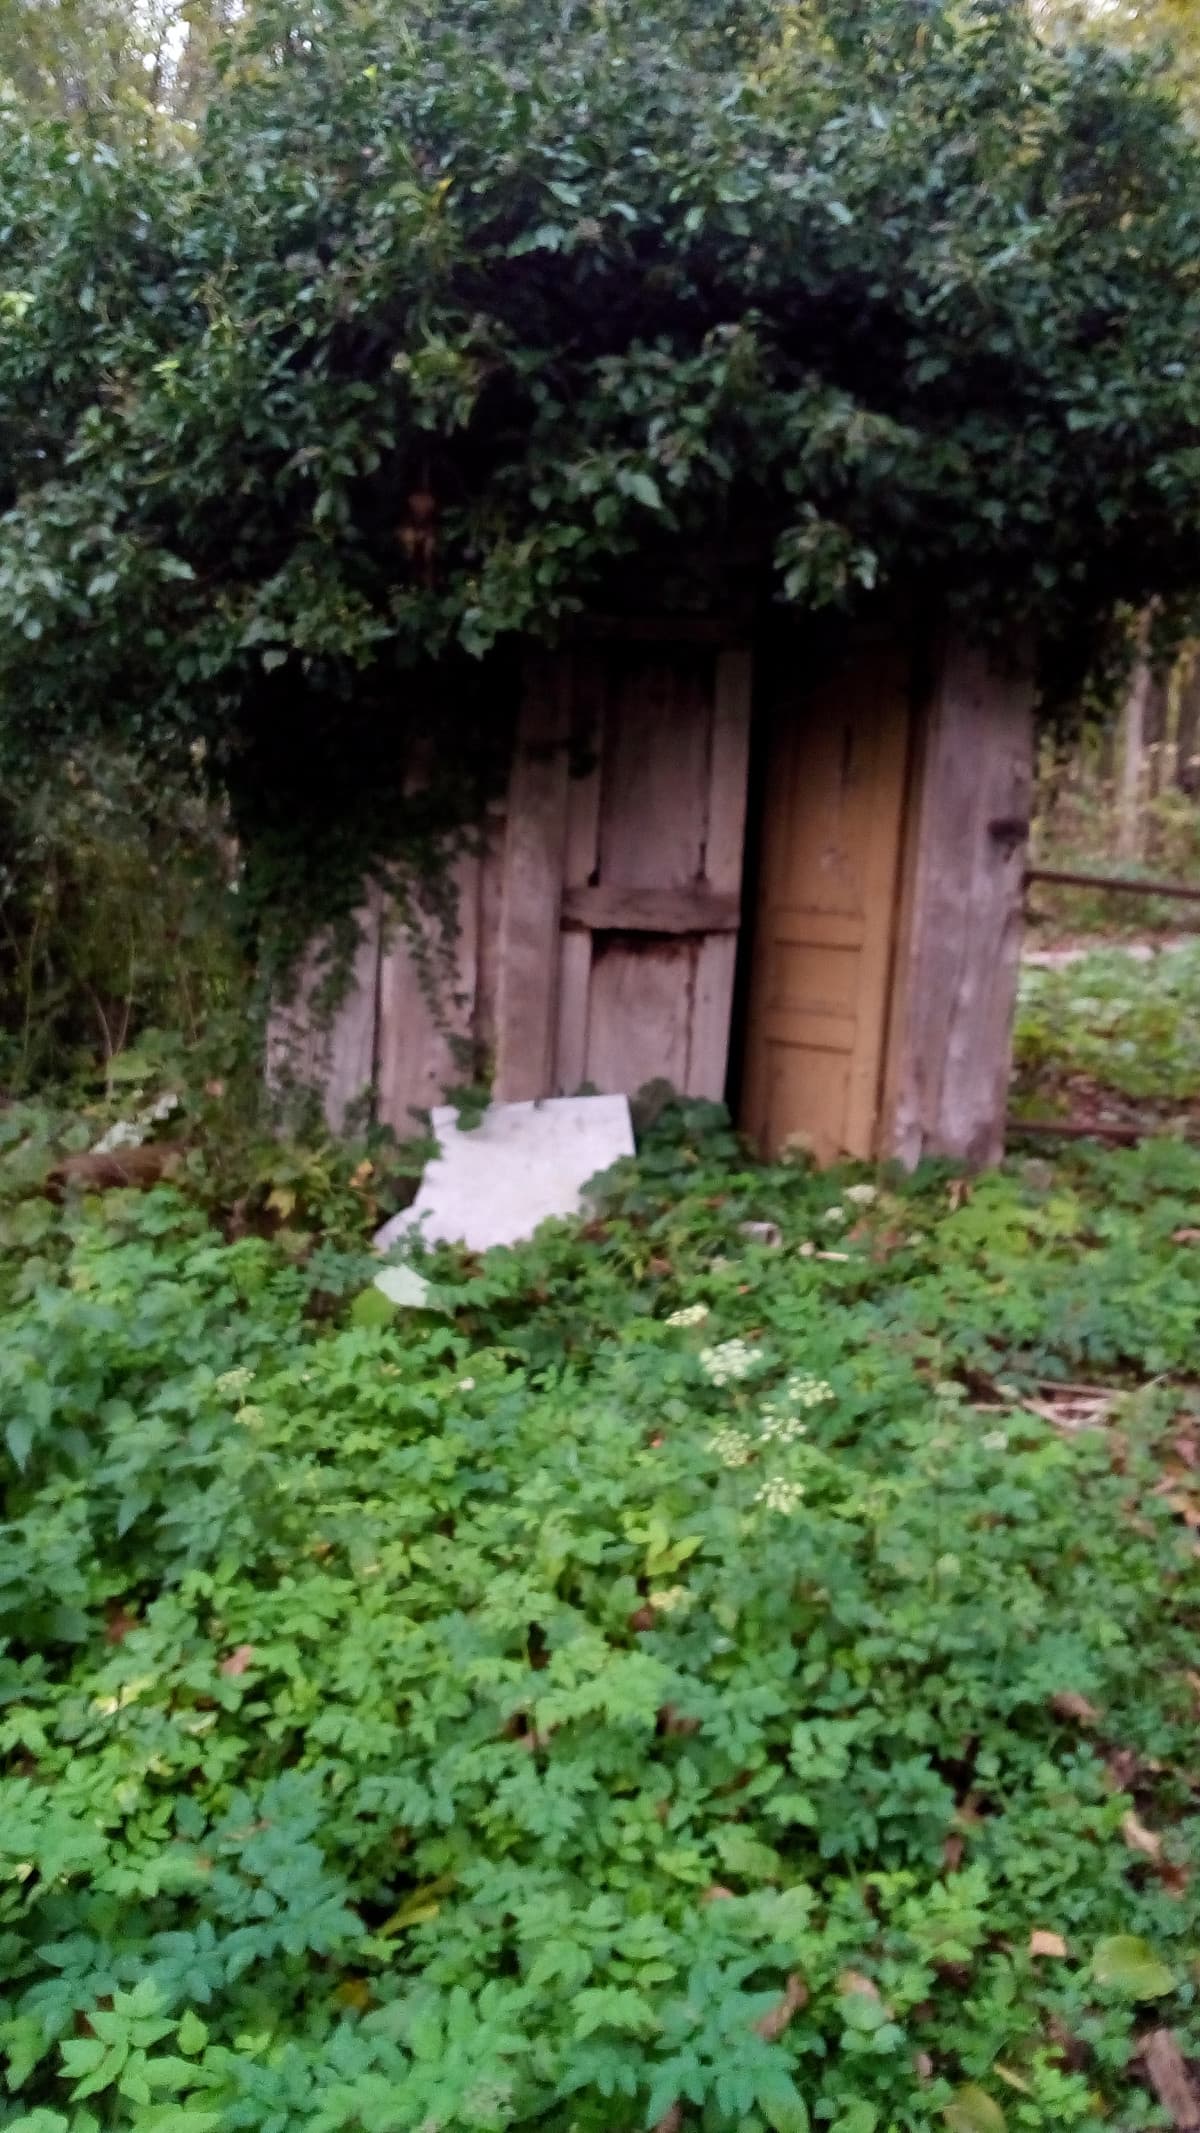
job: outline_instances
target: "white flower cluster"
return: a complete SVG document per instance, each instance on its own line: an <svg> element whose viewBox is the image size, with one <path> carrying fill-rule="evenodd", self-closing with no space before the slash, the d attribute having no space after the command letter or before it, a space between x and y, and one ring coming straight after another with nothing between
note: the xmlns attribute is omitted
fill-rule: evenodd
<svg viewBox="0 0 1200 2133"><path fill-rule="evenodd" d="M779 1412L773 1408L764 1411L759 1433L762 1442L776 1442L782 1444L790 1444L806 1434L808 1425L797 1415Z"/></svg>
<svg viewBox="0 0 1200 2133"><path fill-rule="evenodd" d="M648 1604L654 1611L669 1615L687 1607L691 1604L692 1595L686 1586L676 1586L651 1593L648 1598Z"/></svg>
<svg viewBox="0 0 1200 2133"><path fill-rule="evenodd" d="M825 1380L819 1379L809 1372L797 1372L788 1377L783 1396L786 1405L793 1408L811 1409L834 1400L835 1395L832 1386Z"/></svg>
<svg viewBox="0 0 1200 2133"><path fill-rule="evenodd" d="M735 1428L723 1428L715 1433L708 1441L708 1447L726 1467L733 1468L746 1465L754 1454L754 1442L748 1434Z"/></svg>
<svg viewBox="0 0 1200 2133"><path fill-rule="evenodd" d="M669 1327L691 1327L704 1323L710 1315L709 1306L701 1301L691 1305L679 1308L668 1316L665 1322Z"/></svg>
<svg viewBox="0 0 1200 2133"><path fill-rule="evenodd" d="M864 1207L872 1205L878 1198L877 1188L867 1183L862 1183L845 1187L844 1198L857 1206Z"/></svg>
<svg viewBox="0 0 1200 2133"><path fill-rule="evenodd" d="M720 1386L743 1381L759 1368L762 1361L761 1353L751 1343L735 1338L701 1350L699 1358L701 1369L712 1384Z"/></svg>
<svg viewBox="0 0 1200 2133"><path fill-rule="evenodd" d="M786 1382L781 1395L763 1405L759 1435L762 1441L789 1444L806 1434L808 1424L802 1419L803 1411L810 1411L834 1398L833 1388L826 1382L807 1372L792 1373Z"/></svg>
<svg viewBox="0 0 1200 2133"><path fill-rule="evenodd" d="M991 1452L1006 1452L1009 1447L1009 1438L1004 1430L995 1430L984 1435L980 1440L982 1448Z"/></svg>
<svg viewBox="0 0 1200 2133"><path fill-rule="evenodd" d="M244 1365L230 1369L215 1379L215 1390L222 1395L236 1395L241 1393L253 1382L254 1372Z"/></svg>
<svg viewBox="0 0 1200 2133"><path fill-rule="evenodd" d="M805 1493L803 1485L795 1481L779 1476L774 1476L767 1479L756 1493L755 1501L784 1515L790 1515L798 1509Z"/></svg>

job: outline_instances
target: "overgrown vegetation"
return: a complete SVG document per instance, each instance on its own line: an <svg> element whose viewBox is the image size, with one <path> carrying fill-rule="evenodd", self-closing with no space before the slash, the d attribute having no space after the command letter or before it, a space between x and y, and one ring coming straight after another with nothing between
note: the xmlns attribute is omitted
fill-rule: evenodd
<svg viewBox="0 0 1200 2133"><path fill-rule="evenodd" d="M839 2133L1162 2124L1135 2050L1148 2024L1198 2052L1194 1838L1197 1396L1190 1388L1200 1257L1179 1235L1194 1217L1200 1156L1169 1143L964 1185L933 1174L916 1188L743 1167L735 1143L700 1110L668 1114L591 1225L479 1263L441 1254L432 1312L392 1315L370 1280L359 1226L342 1218L324 1242L223 1241L178 1189L64 1205L31 1200L19 1145L7 1156L0 1388L10 1516L0 1539L4 1698L0 1822L8 2089L0 2123L30 2133L268 2128L839 2128ZM1084 1377L1116 1388L1106 1427L1078 1435L1055 1425L1053 1385ZM778 1251L738 1233L747 1218L780 1225Z"/></svg>
<svg viewBox="0 0 1200 2133"><path fill-rule="evenodd" d="M100 747L52 760L34 788L5 791L0 803L0 1088L75 1087L82 1099L158 1078L173 1054L179 1080L197 1088L204 1079L258 1071L252 1060L259 1029L251 1011L254 993L248 945L236 921L238 865L221 817L192 769L172 775Z"/></svg>
<svg viewBox="0 0 1200 2133"><path fill-rule="evenodd" d="M1173 1124L1177 1130L1195 1130L1200 1084L1200 944L1199 940L1136 958L1120 947L1098 948L1059 967L1026 967L1022 976L1017 1022L1014 1108L1027 1116L1047 1118L1061 1112L1092 1126Z"/></svg>
<svg viewBox="0 0 1200 2133"><path fill-rule="evenodd" d="M219 79L195 136L153 127L92 139L0 112L0 305L0 734L7 777L38 772L44 748L103 732L168 753L201 738L285 912L328 916L357 893L361 867L409 839L416 740L473 769L441 820L478 809L479 729L496 726L497 679L471 686L476 657L526 631L554 631L587 601L620 599L622 569L655 573L660 601L776 600L807 611L884 599L923 615L930 583L972 627L1023 628L1057 662L1098 657L1113 614L1156 595L1163 630L1191 604L1198 579L1195 261L1200 162L1165 85L1146 62L1041 36L1024 7L834 0L813 11L668 0L603 7L432 0L411 7L262 4L216 46Z"/></svg>

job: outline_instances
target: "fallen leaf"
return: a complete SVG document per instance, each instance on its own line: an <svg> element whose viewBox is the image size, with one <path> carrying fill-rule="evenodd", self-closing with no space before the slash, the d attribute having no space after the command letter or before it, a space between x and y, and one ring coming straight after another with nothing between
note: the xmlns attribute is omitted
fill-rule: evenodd
<svg viewBox="0 0 1200 2133"><path fill-rule="evenodd" d="M1068 1953L1067 1945L1063 1937L1052 1931L1041 1929L1034 1929L1030 1934L1029 1951L1031 1955L1061 1958L1065 1958Z"/></svg>
<svg viewBox="0 0 1200 2133"><path fill-rule="evenodd" d="M1161 2028L1149 2033L1140 2040L1139 2051L1151 2088L1181 2133L1200 2133L1200 2103L1176 2038L1169 2029Z"/></svg>
<svg viewBox="0 0 1200 2133"><path fill-rule="evenodd" d="M1171 1241L1176 1244L1200 1244L1200 1228L1184 1226L1172 1233Z"/></svg>
<svg viewBox="0 0 1200 2133"><path fill-rule="evenodd" d="M241 1677L253 1662L256 1655L254 1646L247 1644L242 1644L235 1648L233 1652L220 1664L219 1671L224 1677Z"/></svg>
<svg viewBox="0 0 1200 2133"><path fill-rule="evenodd" d="M680 2133L683 2117L681 2104L676 2100L656 2123L653 2129L653 2133Z"/></svg>
<svg viewBox="0 0 1200 2133"><path fill-rule="evenodd" d="M1136 1751L1127 1748L1113 1750L1106 1758L1106 1764L1112 1789L1116 1791L1131 1791L1141 1765Z"/></svg>
<svg viewBox="0 0 1200 2133"><path fill-rule="evenodd" d="M985 2090L974 2084L967 2084L958 2088L951 2102L943 2108L943 2117L951 2133L1005 2133L1006 2121L1004 2111Z"/></svg>
<svg viewBox="0 0 1200 2133"><path fill-rule="evenodd" d="M1025 2095L1030 2096L1035 2094L1031 2084L1013 2070L998 2062L993 2062L992 2072L1010 2087Z"/></svg>
<svg viewBox="0 0 1200 2133"><path fill-rule="evenodd" d="M440 1908L440 1898L453 1888L455 1881L454 1874L443 1874L427 1884L413 1890L408 1897L378 1930L378 1938L388 1938L415 1925L430 1921L438 1915Z"/></svg>
<svg viewBox="0 0 1200 2133"><path fill-rule="evenodd" d="M787 1978L785 1992L781 1999L754 2024L755 2032L767 2042L776 2041L784 2032L795 2014L807 2005L810 1995L806 1985L798 1973L792 1973Z"/></svg>
<svg viewBox="0 0 1200 2133"><path fill-rule="evenodd" d="M705 1904L727 1900L734 1900L734 1891L722 1885L712 1885L703 1892L700 1901Z"/></svg>
<svg viewBox="0 0 1200 2133"><path fill-rule="evenodd" d="M363 1978L347 1978L335 1988L334 1999L340 2005L361 2012L370 2007L372 1999L371 1989L367 1980Z"/></svg>
<svg viewBox="0 0 1200 2133"><path fill-rule="evenodd" d="M1125 1843L1129 1848L1156 1862L1161 1858L1163 1840L1160 1835L1148 1829L1139 1819L1135 1811L1131 1809L1123 1816L1121 1828Z"/></svg>
<svg viewBox="0 0 1200 2133"><path fill-rule="evenodd" d="M1092 1974L1097 1983L1107 1986L1125 1999L1137 2001L1162 1997L1176 1988L1175 1976L1144 1939L1130 1934L1107 1937L1097 1944L1092 1961Z"/></svg>
<svg viewBox="0 0 1200 2133"><path fill-rule="evenodd" d="M137 1618L118 1608L108 1617L105 1628L105 1640L111 1644L120 1644L138 1625Z"/></svg>
<svg viewBox="0 0 1200 2133"><path fill-rule="evenodd" d="M652 1630L657 1626L658 1617L654 1609L647 1603L630 1614L628 1618L628 1627L635 1632L640 1633Z"/></svg>
<svg viewBox="0 0 1200 2133"><path fill-rule="evenodd" d="M674 1704L663 1704L658 1713L659 1732L671 1736L690 1735L700 1731L700 1719L682 1714Z"/></svg>
<svg viewBox="0 0 1200 2133"><path fill-rule="evenodd" d="M964 1851L964 1838L959 1833L946 1836L943 1846L943 1865L948 1873L956 1872L961 1867Z"/></svg>
<svg viewBox="0 0 1200 2133"><path fill-rule="evenodd" d="M873 1980L864 1974L849 1969L842 1972L837 1979L837 1989L840 1996L847 1997L857 1994L870 1998L878 2002L881 1998L879 1989Z"/></svg>
<svg viewBox="0 0 1200 2133"><path fill-rule="evenodd" d="M1053 1694L1050 1700L1053 1709L1060 1717L1072 1719L1084 1725L1097 1723L1101 1716L1099 1709L1080 1693L1072 1690L1063 1690Z"/></svg>

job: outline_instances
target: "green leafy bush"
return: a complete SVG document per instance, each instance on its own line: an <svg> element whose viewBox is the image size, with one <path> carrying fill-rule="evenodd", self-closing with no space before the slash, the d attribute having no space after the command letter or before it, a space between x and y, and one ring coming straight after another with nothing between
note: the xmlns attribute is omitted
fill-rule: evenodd
<svg viewBox="0 0 1200 2133"><path fill-rule="evenodd" d="M602 1219L479 1262L438 1254L429 1311L368 1324L366 1259L319 1246L304 1260L256 1238L224 1246L176 1191L64 1207L36 1255L9 1239L11 1307L0 1324L0 1433L7 1448L7 1522L1 1530L0 1939L9 2075L0 2124L28 2132L443 2129L704 2127L709 2132L1160 2125L1132 2055L1147 2022L1200 2049L1193 1889L1196 1569L1188 1396L1200 1257L1172 1240L1200 1188L1200 1160L1167 1146L964 1187L934 1174L913 1189L747 1168L697 1110L665 1118L640 1161L614 1173ZM1036 1386L1092 1366L1125 1389L1111 1430L1067 1435L1025 1404ZM780 1224L779 1251L738 1234L749 1218Z"/></svg>
<svg viewBox="0 0 1200 2133"><path fill-rule="evenodd" d="M1115 615L1156 595L1165 636L1194 604L1200 573L1195 461L1198 151L1153 65L1041 32L1030 10L1000 1L825 0L815 9L715 0L410 0L409 6L258 0L218 49L218 80L194 133L168 126L96 141L0 109L0 508L0 750L9 765L100 732L180 751L202 736L286 908L316 883L318 917L359 888L362 866L413 837L413 759L471 764L449 817L475 820L482 733L503 728L509 692L476 658L529 633L553 634L586 603L728 604L731 598L808 613L870 604L925 615L931 586L972 629L1025 630L1055 670L1098 658Z"/></svg>

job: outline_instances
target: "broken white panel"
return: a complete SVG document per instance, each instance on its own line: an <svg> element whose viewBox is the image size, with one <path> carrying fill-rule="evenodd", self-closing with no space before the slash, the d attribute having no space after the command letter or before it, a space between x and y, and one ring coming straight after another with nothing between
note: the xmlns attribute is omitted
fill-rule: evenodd
<svg viewBox="0 0 1200 2133"><path fill-rule="evenodd" d="M576 1216L585 1210L584 1188L598 1174L635 1150L628 1100L623 1094L490 1105L479 1126L464 1131L452 1106L437 1107L430 1115L439 1153L428 1165L413 1205L385 1223L374 1239L378 1249L389 1250L410 1236L432 1243L459 1243L477 1251L527 1240L545 1219Z"/></svg>

